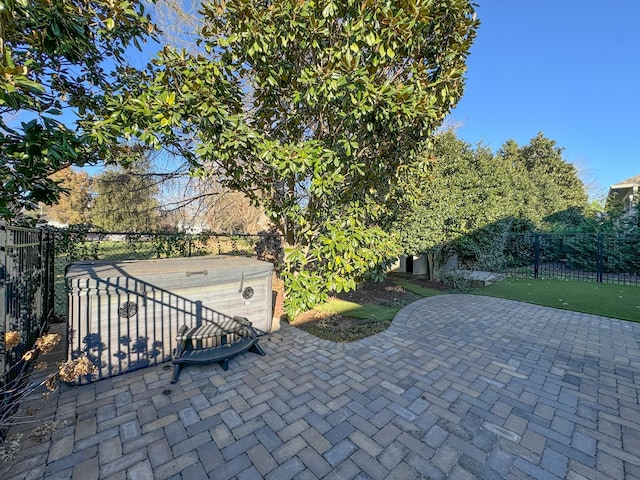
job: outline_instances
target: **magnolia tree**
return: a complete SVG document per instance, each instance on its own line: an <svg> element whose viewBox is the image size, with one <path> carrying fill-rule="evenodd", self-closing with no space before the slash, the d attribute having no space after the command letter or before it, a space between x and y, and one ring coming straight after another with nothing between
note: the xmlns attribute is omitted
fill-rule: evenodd
<svg viewBox="0 0 640 480"><path fill-rule="evenodd" d="M288 241L288 253L283 273L286 291L286 311L291 317L325 299L328 291L352 290L363 277L383 275L385 262L399 253L396 242L379 225L388 206L405 193L403 178L422 163L418 154L463 93L466 59L478 24L470 0L403 1L349 0L322 2L283 0L267 1L234 0L205 3L197 53L178 52L166 47L154 61L146 75L132 77L109 102L110 114L89 125L96 141L109 143L119 136L179 152L190 165L193 174L212 178L250 197L254 204L261 206Z"/></svg>
<svg viewBox="0 0 640 480"><path fill-rule="evenodd" d="M125 49L132 44L138 44L153 30L139 0L63 0L52 2L45 0L0 0L0 217L13 218L25 208L36 208L39 202L54 204L61 192L60 182L50 175L72 165L82 165L100 159L109 149L111 154L119 147L103 143L100 147L74 123L74 119L81 120L101 108L113 82L104 63L107 59L112 69L126 65Z"/></svg>

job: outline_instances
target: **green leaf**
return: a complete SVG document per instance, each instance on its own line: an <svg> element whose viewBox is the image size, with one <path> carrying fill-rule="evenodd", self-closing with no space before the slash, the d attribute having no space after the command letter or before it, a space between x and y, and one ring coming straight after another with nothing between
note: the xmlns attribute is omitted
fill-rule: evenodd
<svg viewBox="0 0 640 480"><path fill-rule="evenodd" d="M14 80L15 84L23 89L27 90L32 93L37 93L41 94L45 92L44 86L40 84L25 77L16 77Z"/></svg>
<svg viewBox="0 0 640 480"><path fill-rule="evenodd" d="M332 17L336 10L336 6L335 3L330 1L323 10L322 15L325 18Z"/></svg>

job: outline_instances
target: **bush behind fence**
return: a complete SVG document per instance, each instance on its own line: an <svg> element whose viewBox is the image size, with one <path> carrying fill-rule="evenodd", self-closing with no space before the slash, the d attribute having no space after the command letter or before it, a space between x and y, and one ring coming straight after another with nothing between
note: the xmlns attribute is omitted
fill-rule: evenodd
<svg viewBox="0 0 640 480"><path fill-rule="evenodd" d="M640 285L640 234L567 233L536 233L511 236L506 243L501 268L502 272L512 276L556 278L623 284Z"/></svg>

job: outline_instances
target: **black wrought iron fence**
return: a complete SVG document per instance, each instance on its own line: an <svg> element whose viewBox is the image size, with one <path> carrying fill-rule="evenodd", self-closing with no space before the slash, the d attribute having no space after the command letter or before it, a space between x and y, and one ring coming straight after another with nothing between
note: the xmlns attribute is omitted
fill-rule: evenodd
<svg viewBox="0 0 640 480"><path fill-rule="evenodd" d="M28 366L22 359L24 354L33 347L35 341L42 332L54 311L54 275L53 268L54 242L52 232L46 229L34 229L11 226L0 221L0 385L5 404L11 401L6 398L8 385L13 389L16 380L22 377ZM7 348L7 332L15 332L8 335L13 348Z"/></svg>
<svg viewBox="0 0 640 480"><path fill-rule="evenodd" d="M536 233L534 234L514 235L507 241L504 252L502 270L511 276L556 278L591 281L602 283L610 283L640 285L640 234L567 233L557 234Z"/></svg>

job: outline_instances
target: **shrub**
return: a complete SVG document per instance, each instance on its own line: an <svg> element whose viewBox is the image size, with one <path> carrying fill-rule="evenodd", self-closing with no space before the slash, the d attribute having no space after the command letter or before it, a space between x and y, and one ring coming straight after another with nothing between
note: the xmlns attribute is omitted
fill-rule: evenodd
<svg viewBox="0 0 640 480"><path fill-rule="evenodd" d="M33 369L43 369L47 367L46 362L38 362L39 356L50 352L60 342L60 336L56 334L44 334L37 339L33 348L29 350L22 356L21 361L15 364L5 375L4 379L11 379L4 384L2 390L4 401L0 407L0 461L7 462L15 458L20 449L21 441L24 435L19 433L7 436L9 428L21 422L14 417L20 405L23 400L38 389L44 386L47 390L42 394L44 400L57 389L60 381L72 382L83 376L94 373L96 368L87 357L83 357L58 363L56 370L40 380L30 382L30 375ZM62 423L51 419L35 427L29 437L37 441L43 441L54 431L61 427ZM14 330L5 333L4 343L7 352L20 344L20 334Z"/></svg>

